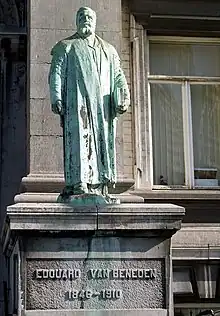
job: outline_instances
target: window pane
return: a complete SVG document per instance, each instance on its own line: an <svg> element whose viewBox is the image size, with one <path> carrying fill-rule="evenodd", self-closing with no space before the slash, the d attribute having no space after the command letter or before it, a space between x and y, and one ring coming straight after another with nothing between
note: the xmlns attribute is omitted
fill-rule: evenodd
<svg viewBox="0 0 220 316"><path fill-rule="evenodd" d="M174 43L150 43L150 73L154 75L161 75L184 76L212 76L210 77L220 76L220 45L216 44L210 44Z"/></svg>
<svg viewBox="0 0 220 316"><path fill-rule="evenodd" d="M164 181L169 185L184 185L184 159L183 136L182 100L181 91L181 85L175 84L157 84L151 84L151 94L152 116L153 151L154 175L154 184L164 184L161 177L163 177Z"/></svg>
<svg viewBox="0 0 220 316"><path fill-rule="evenodd" d="M191 85L192 114L193 128L194 167L201 170L196 170L195 177L200 179L196 181L195 185L213 186L218 185L218 179L220 179L220 85Z"/></svg>

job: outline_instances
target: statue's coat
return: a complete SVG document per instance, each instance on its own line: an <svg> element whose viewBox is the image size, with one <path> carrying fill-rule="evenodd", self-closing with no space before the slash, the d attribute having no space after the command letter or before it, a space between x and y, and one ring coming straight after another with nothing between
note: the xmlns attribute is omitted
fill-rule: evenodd
<svg viewBox="0 0 220 316"><path fill-rule="evenodd" d="M80 182L91 184L107 183L109 181L114 184L116 180L116 152L115 147L116 119L116 108L118 101L116 88L123 88L129 96L127 84L123 73L120 67L120 61L117 53L113 46L112 46L96 36L94 47L89 46L88 42L81 38L77 33L72 36L57 43L52 50L52 60L49 78L51 97L51 103L55 104L57 100L61 100L63 105L64 139L64 166L66 186L72 186Z"/></svg>

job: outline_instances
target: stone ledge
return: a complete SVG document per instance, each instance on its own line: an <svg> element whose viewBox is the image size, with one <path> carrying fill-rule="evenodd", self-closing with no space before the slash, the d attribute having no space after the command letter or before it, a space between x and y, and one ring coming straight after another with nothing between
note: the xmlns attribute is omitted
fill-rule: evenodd
<svg viewBox="0 0 220 316"><path fill-rule="evenodd" d="M176 233L172 238L172 255L174 260L191 260L220 260L220 225L216 223L196 224L190 224L182 224L181 230Z"/></svg>
<svg viewBox="0 0 220 316"><path fill-rule="evenodd" d="M178 248L174 247L176 248L172 248L172 259L175 261L184 261L182 260L189 261L199 261L216 260L220 260L220 247L212 247L211 249L206 247L190 248L180 247L182 248Z"/></svg>
<svg viewBox="0 0 220 316"><path fill-rule="evenodd" d="M44 193L30 192L26 192L28 193L24 193L17 195L16 195L14 199L15 203L56 203L59 193ZM116 194L112 194L111 197L115 198L120 200L121 203L141 203L145 202L143 197L133 195L126 192L127 193Z"/></svg>
<svg viewBox="0 0 220 316"><path fill-rule="evenodd" d="M176 230L180 229L182 219L185 213L184 208L170 204L131 204L109 205L102 207L95 207L74 208L65 204L53 203L19 203L8 207L7 209L7 213L9 224L11 230L28 230L71 231L75 230L79 231L86 230Z"/></svg>
<svg viewBox="0 0 220 316"><path fill-rule="evenodd" d="M181 200L179 201L188 200L220 200L220 188L219 186L219 190L215 189L207 189L203 188L199 189L168 189L164 190L164 189L151 190L147 188L145 189L138 189L133 191L132 194L143 197L146 200L155 200L159 201L168 200Z"/></svg>
<svg viewBox="0 0 220 316"><path fill-rule="evenodd" d="M60 193L62 190L64 186L64 178L62 174L30 174L26 177L22 177L22 186L24 191L27 192L37 192L41 193L42 192L49 193L53 192L56 193ZM110 193L117 194L122 193L126 191L131 188L134 184L134 179L122 179L118 178L115 188L116 189L109 189Z"/></svg>
<svg viewBox="0 0 220 316"><path fill-rule="evenodd" d="M65 204L53 203L18 203L7 208L7 218L2 235L2 240L4 245L8 244L10 237L13 232L20 233L35 231L41 232L68 233L78 232L82 231L99 233L108 232L132 234L134 232L147 235L158 234L168 237L172 236L175 232L181 228L182 219L185 214L184 208L170 204L132 204L110 205L102 207L74 208Z"/></svg>

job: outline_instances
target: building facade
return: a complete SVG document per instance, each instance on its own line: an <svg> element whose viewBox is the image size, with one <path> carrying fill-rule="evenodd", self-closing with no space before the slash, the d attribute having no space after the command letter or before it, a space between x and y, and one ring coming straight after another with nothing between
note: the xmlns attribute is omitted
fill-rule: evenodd
<svg viewBox="0 0 220 316"><path fill-rule="evenodd" d="M176 315L193 316L207 309L220 310L220 237L219 214L220 153L220 9L218 1L194 0L148 0L76 1L64 0L60 1L30 0L2 0L0 6L0 62L1 80L0 107L1 115L0 148L1 152L0 177L1 184L0 197L1 208L0 221L3 226L7 206L16 202L50 202L55 200L63 185L62 134L58 118L51 112L47 79L50 62L50 48L59 40L71 34L75 27L75 12L82 5L91 6L97 13L97 33L116 47L121 57L122 65L131 90L132 102L130 109L118 122L117 149L118 188L130 189L131 194L143 197L146 203L163 203L168 202L186 207L186 214L181 230L172 237L174 310ZM16 293L13 289L16 282L16 252L14 262L8 262L1 253L1 268L4 272L0 277L0 315L16 315L16 309L9 302L13 301L16 307ZM15 265L14 275L7 275L8 267L11 263Z"/></svg>

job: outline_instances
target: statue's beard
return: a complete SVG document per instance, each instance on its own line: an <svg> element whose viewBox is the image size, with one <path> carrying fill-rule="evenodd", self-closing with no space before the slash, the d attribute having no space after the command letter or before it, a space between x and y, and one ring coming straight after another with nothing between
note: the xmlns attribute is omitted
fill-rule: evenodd
<svg viewBox="0 0 220 316"><path fill-rule="evenodd" d="M83 37L87 37L94 33L95 31L92 26L88 25L84 25L79 28L78 29L78 33Z"/></svg>
<svg viewBox="0 0 220 316"><path fill-rule="evenodd" d="M90 35L92 33L90 27L83 27L81 30L82 34L85 35Z"/></svg>

